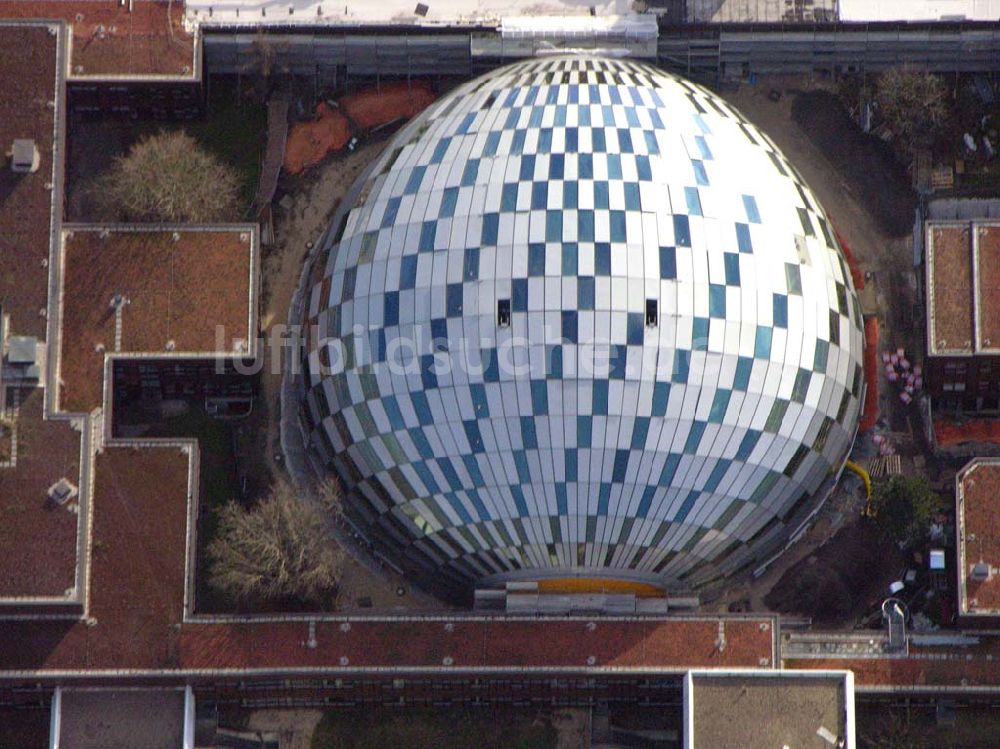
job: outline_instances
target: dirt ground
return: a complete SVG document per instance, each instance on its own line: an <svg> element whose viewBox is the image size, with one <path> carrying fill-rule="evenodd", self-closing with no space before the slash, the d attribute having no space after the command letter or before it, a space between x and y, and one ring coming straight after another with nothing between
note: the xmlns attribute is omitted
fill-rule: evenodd
<svg viewBox="0 0 1000 749"><path fill-rule="evenodd" d="M289 305L298 285L304 262L308 253L307 242L318 243L343 197L368 164L378 156L389 140L381 139L362 144L354 152L335 155L302 176L286 182L283 186L287 191L286 208L275 207L275 246L264 252L262 275L263 287L260 323L264 342L262 354L265 365L261 375L259 396L269 417L262 435L261 450L273 475L280 475L283 470L275 458L281 452L279 430L282 371L279 357L285 352L275 334L275 327L287 323ZM387 569L377 576L348 554L338 599L338 611L361 611L374 608L380 612L445 609L445 604L413 588L407 580Z"/></svg>
<svg viewBox="0 0 1000 749"><path fill-rule="evenodd" d="M966 707L956 707L954 725L937 725L934 708L897 705L859 703L856 709L856 720L859 749L880 749L884 747L904 747L908 749L996 749L1000 734L1000 713L986 706Z"/></svg>
<svg viewBox="0 0 1000 749"><path fill-rule="evenodd" d="M743 85L721 93L776 143L803 177L854 254L862 271L868 274L863 300L868 312L878 313L884 344L919 352L922 347L922 328L914 311L918 288L912 262L912 226L916 199L905 171L890 161L883 145L861 134L828 90L831 84L808 76L762 77L755 86ZM780 556L761 577L736 586L706 609L720 611L740 602L754 611L767 611L766 595L793 569L800 570L817 558L832 559L851 554L860 539L859 532L837 532L858 522L864 502L854 478L846 474L807 534ZM900 449L915 454L921 425L915 409L904 412L883 396L883 427L892 427ZM777 103L768 96L773 90L782 94ZM861 437L857 450L865 451L866 443Z"/></svg>

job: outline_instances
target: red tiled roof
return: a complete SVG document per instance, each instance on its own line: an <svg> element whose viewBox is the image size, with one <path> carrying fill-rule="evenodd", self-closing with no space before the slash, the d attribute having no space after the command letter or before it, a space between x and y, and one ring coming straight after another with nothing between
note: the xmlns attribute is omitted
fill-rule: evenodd
<svg viewBox="0 0 1000 749"><path fill-rule="evenodd" d="M123 5L115 0L0 0L0 18L62 20L72 27L72 38L69 73L71 78L116 78L132 76L164 76L194 80L195 38L184 30L182 20L184 11L182 2L175 3L138 0Z"/></svg>
<svg viewBox="0 0 1000 749"><path fill-rule="evenodd" d="M249 329L252 275L251 235L246 227L212 230L157 231L137 227L109 230L76 227L64 235L63 311L62 316L59 409L84 413L102 404L104 355L115 351L116 319L109 302L118 293L129 301L122 309L121 352L166 353L168 342L173 342L173 352L217 352L217 330L224 334L222 354L233 351L237 339L249 345L252 333Z"/></svg>
<svg viewBox="0 0 1000 749"><path fill-rule="evenodd" d="M957 475L958 489L959 571L960 615L975 614L1000 617L1000 556L1000 460L980 457ZM979 562L984 562L992 569L988 580L973 580L970 575L972 566Z"/></svg>
<svg viewBox="0 0 1000 749"><path fill-rule="evenodd" d="M48 295L51 208L56 110L48 104L56 97L58 36L44 26L6 25L0 24L0 92L0 153L10 150L14 138L34 139L40 158L38 171L26 174L14 174L3 157L0 161L0 238L0 306L11 318L13 334L44 338L46 334L46 319L40 312L46 308Z"/></svg>
<svg viewBox="0 0 1000 749"><path fill-rule="evenodd" d="M48 499L48 488L64 477L79 486L80 470L81 434L66 421L47 421L43 419L43 391L36 390L17 395L19 406L16 427L17 439L16 464L0 470L0 597L63 597L66 591L74 587L77 553L78 515Z"/></svg>

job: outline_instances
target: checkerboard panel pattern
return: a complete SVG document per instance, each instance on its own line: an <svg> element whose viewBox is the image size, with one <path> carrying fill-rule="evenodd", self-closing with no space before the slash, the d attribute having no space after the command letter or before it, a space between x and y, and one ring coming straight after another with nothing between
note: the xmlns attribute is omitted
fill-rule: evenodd
<svg viewBox="0 0 1000 749"><path fill-rule="evenodd" d="M593 58L555 58L518 63L461 86L402 131L357 187L353 203L336 216L308 312L303 418L317 453L350 488L349 513L364 534L416 565L455 581L597 569L692 589L736 572L774 552L813 507L819 487L843 462L855 430L861 399L862 316L848 270L822 207L771 141L724 102L698 86L641 63ZM510 324L498 324L499 301L510 302ZM650 299L656 303L656 324L646 319Z"/></svg>

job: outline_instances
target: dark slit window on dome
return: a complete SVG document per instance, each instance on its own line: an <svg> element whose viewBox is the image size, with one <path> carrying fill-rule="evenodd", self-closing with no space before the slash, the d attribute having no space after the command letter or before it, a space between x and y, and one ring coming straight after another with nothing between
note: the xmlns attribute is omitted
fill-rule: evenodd
<svg viewBox="0 0 1000 749"><path fill-rule="evenodd" d="M511 323L511 299L499 299L497 306L497 323L499 327L509 327Z"/></svg>

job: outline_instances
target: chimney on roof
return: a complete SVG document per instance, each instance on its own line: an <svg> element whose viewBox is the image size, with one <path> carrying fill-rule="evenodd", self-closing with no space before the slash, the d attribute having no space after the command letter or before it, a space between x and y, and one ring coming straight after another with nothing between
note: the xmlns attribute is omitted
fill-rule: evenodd
<svg viewBox="0 0 1000 749"><path fill-rule="evenodd" d="M10 154L11 158L11 168L14 173L31 173L37 171L40 165L40 153L34 140L30 139L14 139Z"/></svg>
<svg viewBox="0 0 1000 749"><path fill-rule="evenodd" d="M981 582L989 580L991 574L991 570L988 564L981 560L972 566L970 574L970 579L974 581Z"/></svg>

